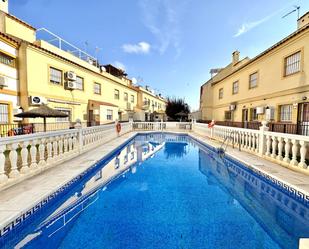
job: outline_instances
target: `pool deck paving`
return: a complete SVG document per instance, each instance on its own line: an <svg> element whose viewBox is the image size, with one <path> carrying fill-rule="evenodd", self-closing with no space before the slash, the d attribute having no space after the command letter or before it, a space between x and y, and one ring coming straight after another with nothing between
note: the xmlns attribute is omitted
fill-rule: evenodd
<svg viewBox="0 0 309 249"><path fill-rule="evenodd" d="M96 162L110 153L116 148L135 136L138 132L130 132L109 142L82 154L59 165L53 167L0 192L0 229L13 221L28 210L71 180L89 168ZM240 151L236 148L227 147L226 154L244 163L250 167L255 168L293 187L309 196L309 176L289 169L253 154L244 151ZM200 141L215 147L220 147L221 143L191 132L189 132L190 136Z"/></svg>

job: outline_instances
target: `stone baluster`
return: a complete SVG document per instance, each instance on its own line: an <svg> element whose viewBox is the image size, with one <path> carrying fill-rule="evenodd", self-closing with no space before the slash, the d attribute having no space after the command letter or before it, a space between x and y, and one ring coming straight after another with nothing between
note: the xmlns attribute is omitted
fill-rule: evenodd
<svg viewBox="0 0 309 249"><path fill-rule="evenodd" d="M251 150L252 150L252 134L248 132L248 149Z"/></svg>
<svg viewBox="0 0 309 249"><path fill-rule="evenodd" d="M64 143L63 141L64 149L64 154L65 156L68 152L68 140L69 136L67 135L65 135L64 138Z"/></svg>
<svg viewBox="0 0 309 249"><path fill-rule="evenodd" d="M69 147L69 151L70 153L73 149L73 141L72 136L70 133L68 143ZM85 140L84 138L85 144L87 140L87 135L84 136Z"/></svg>
<svg viewBox="0 0 309 249"><path fill-rule="evenodd" d="M271 137L272 136L268 135L266 137L266 151L265 155L268 156L272 155L270 153L271 141Z"/></svg>
<svg viewBox="0 0 309 249"><path fill-rule="evenodd" d="M301 145L300 152L300 161L298 165L298 166L306 169L308 167L305 161L306 160L307 148L307 143L305 141L301 140L300 141L300 147Z"/></svg>
<svg viewBox="0 0 309 249"><path fill-rule="evenodd" d="M39 152L39 164L37 164L41 167L44 167L46 165L45 156L45 143L46 139L42 138L41 140L40 138L39 144L39 148L38 146Z"/></svg>
<svg viewBox="0 0 309 249"><path fill-rule="evenodd" d="M20 174L17 167L17 155L18 157L17 151L16 151L18 147L18 143L14 143L9 146L10 148L9 157L11 168L9 175L10 178L15 178L19 176Z"/></svg>
<svg viewBox="0 0 309 249"><path fill-rule="evenodd" d="M282 161L283 159L282 153L283 149L283 139L282 137L278 137L278 154L276 158L278 160Z"/></svg>
<svg viewBox="0 0 309 249"><path fill-rule="evenodd" d="M255 134L256 146L255 152L257 152L258 154L259 150L259 143L260 139L259 138L259 134Z"/></svg>
<svg viewBox="0 0 309 249"><path fill-rule="evenodd" d="M285 156L283 160L285 162L290 163L289 155L290 151L290 144L291 140L288 138L286 138L284 139L285 143L285 147L284 145L285 151Z"/></svg>
<svg viewBox="0 0 309 249"><path fill-rule="evenodd" d="M52 144L53 138L49 138L47 141L47 146L46 144L47 150L47 161L46 159L47 164L50 164L52 161Z"/></svg>
<svg viewBox="0 0 309 249"><path fill-rule="evenodd" d="M290 164L294 166L298 165L297 157L298 145L298 141L295 139L293 139L291 140L292 144L292 161L291 159Z"/></svg>
<svg viewBox="0 0 309 249"><path fill-rule="evenodd" d="M36 141L37 142L36 140L32 140L31 142L30 155L31 160L30 169L36 169L38 167L37 162L37 150L36 143L37 145Z"/></svg>
<svg viewBox="0 0 309 249"><path fill-rule="evenodd" d="M272 136L272 152L271 156L272 158L276 158L277 144L277 137L276 136Z"/></svg>
<svg viewBox="0 0 309 249"><path fill-rule="evenodd" d="M63 136L61 136L59 137L58 146L58 152L59 158L63 158Z"/></svg>
<svg viewBox="0 0 309 249"><path fill-rule="evenodd" d="M71 149L75 150L78 150L78 144L76 136L76 134L73 134L72 144L73 148Z"/></svg>
<svg viewBox="0 0 309 249"><path fill-rule="evenodd" d="M244 149L245 146L245 136L244 132L241 132L241 144Z"/></svg>
<svg viewBox="0 0 309 249"><path fill-rule="evenodd" d="M248 134L249 133L245 132L245 149L249 148L248 147Z"/></svg>
<svg viewBox="0 0 309 249"><path fill-rule="evenodd" d="M5 172L5 157L4 153L6 149L6 146L4 145L0 145L0 183L3 183L7 181L8 179L8 177Z"/></svg>
<svg viewBox="0 0 309 249"><path fill-rule="evenodd" d="M28 172L30 168L29 169L28 160L28 153L29 155L28 147L29 143L28 141L24 141L23 143L22 141L21 148L21 157L22 165L20 170L21 174L22 172L23 174Z"/></svg>
<svg viewBox="0 0 309 249"><path fill-rule="evenodd" d="M256 135L254 132L252 135L252 144L251 151L253 151L253 153L256 149Z"/></svg>
<svg viewBox="0 0 309 249"><path fill-rule="evenodd" d="M58 141L59 137L55 137L53 140L53 158L56 159L57 159L58 155Z"/></svg>

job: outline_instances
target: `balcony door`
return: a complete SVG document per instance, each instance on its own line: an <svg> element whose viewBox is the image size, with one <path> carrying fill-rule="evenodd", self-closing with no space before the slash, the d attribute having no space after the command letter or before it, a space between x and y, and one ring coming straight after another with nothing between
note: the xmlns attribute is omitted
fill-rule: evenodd
<svg viewBox="0 0 309 249"><path fill-rule="evenodd" d="M243 109L242 112L242 121L244 125L244 128L247 128L247 124L249 119L248 110L249 109Z"/></svg>
<svg viewBox="0 0 309 249"><path fill-rule="evenodd" d="M309 102L305 102L307 103L300 103L298 106L298 134L303 135L309 136Z"/></svg>

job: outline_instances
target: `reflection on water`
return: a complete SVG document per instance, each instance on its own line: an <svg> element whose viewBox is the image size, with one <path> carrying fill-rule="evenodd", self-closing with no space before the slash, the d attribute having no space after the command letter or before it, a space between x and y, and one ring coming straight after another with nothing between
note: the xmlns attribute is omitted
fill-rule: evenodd
<svg viewBox="0 0 309 249"><path fill-rule="evenodd" d="M309 238L309 208L302 203L292 198L277 187L271 185L267 183L258 176L253 174L243 167L237 165L225 159L218 158L214 153L204 149L199 149L199 169L203 174L208 176L208 184L219 185L228 191L232 197L229 204L232 202L240 203L274 240L283 248L287 249L298 248L298 238Z"/></svg>
<svg viewBox="0 0 309 249"><path fill-rule="evenodd" d="M221 189L228 194L224 198L227 206L234 206L246 210L257 222L252 226L260 226L264 229L256 229L255 239L257 240L254 248L264 248L266 238L263 230L278 244L285 249L296 249L298 244L298 237L309 237L309 212L308 207L287 195L276 187L267 183L243 167L221 158L203 146L199 146L186 135L159 134L139 135L123 148L110 160L97 170L87 179L77 186L50 212L35 225L30 226L8 243L5 248L12 248L14 244L16 248L57 248L83 212L96 203L104 206L104 202L98 202L102 192L111 193L131 177L129 175L144 171L140 168L143 161L151 158L163 148L162 152L165 159L159 158L157 162L163 163L182 159L189 156L191 150L198 154L198 161L195 168L199 175L203 176L204 182L200 183L206 190L210 186ZM140 194L147 193L149 187L147 182L141 180L136 187ZM122 207L116 207L115 216L119 211ZM204 200L210 202L216 200ZM196 154L192 153L195 157L197 161ZM197 194L200 190L196 188ZM193 177L189 175L189 179Z"/></svg>

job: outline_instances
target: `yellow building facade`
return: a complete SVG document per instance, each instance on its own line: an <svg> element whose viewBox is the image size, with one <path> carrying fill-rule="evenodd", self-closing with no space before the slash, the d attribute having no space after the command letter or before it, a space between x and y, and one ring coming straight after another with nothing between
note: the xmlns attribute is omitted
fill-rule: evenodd
<svg viewBox="0 0 309 249"><path fill-rule="evenodd" d="M252 59L246 58L239 60L239 51L235 51L232 55L232 62L226 67L213 70L215 73L211 79L201 86L200 93L200 108L202 119L207 120L243 122L252 122L266 120L271 122L288 123L295 124L299 122L309 122L309 23L309 12L299 19L298 29L293 33Z"/></svg>
<svg viewBox="0 0 309 249"><path fill-rule="evenodd" d="M91 56L85 59L81 55L89 55L79 49L80 56L77 56L72 53L51 44L43 40L37 40L36 36L38 31L33 27L8 13L8 1L0 2L0 33L15 41L18 51L16 56L18 59L18 89L16 89L16 96L18 96L18 103L22 110L26 111L42 104L46 104L51 107L62 111L68 113L69 118L48 119L48 122L75 122L78 118L82 122L87 122L92 124L105 123L111 122L117 120L126 121L132 118L140 120L145 120L145 114L139 99L143 98L145 94L141 87L133 85L131 80L128 79L124 71L110 65L102 66ZM151 101L153 101L164 110L166 102L163 98L154 94L150 94ZM42 122L42 120L27 119L23 122ZM14 122L11 113L8 122ZM61 43L66 41L59 40Z"/></svg>

